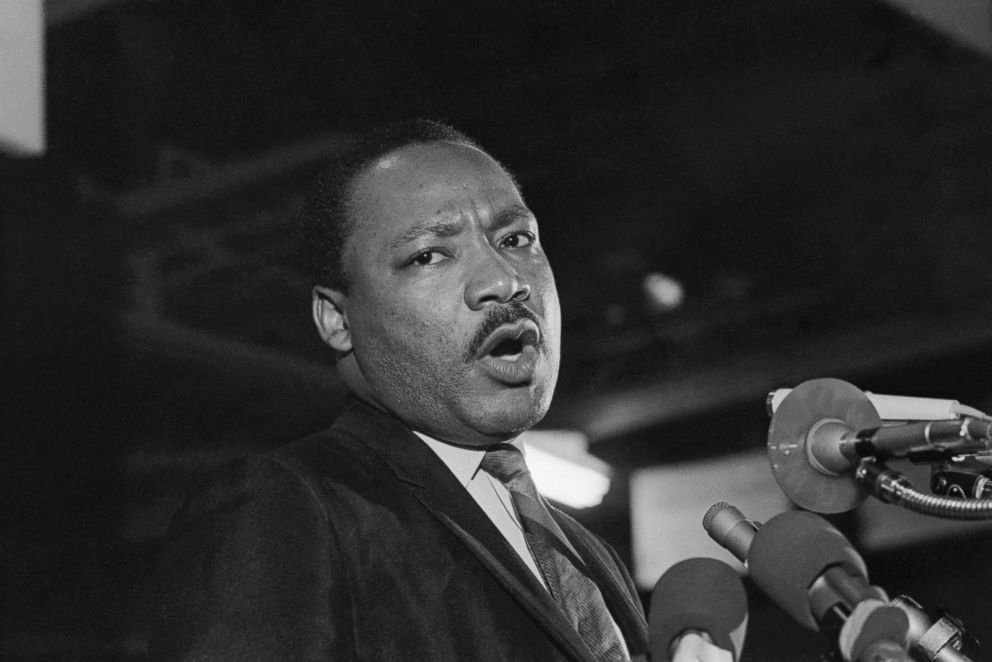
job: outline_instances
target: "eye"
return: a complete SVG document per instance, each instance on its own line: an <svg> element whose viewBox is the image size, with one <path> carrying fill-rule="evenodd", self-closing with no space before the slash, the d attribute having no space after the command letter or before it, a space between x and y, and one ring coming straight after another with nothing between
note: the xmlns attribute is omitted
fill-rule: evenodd
<svg viewBox="0 0 992 662"><path fill-rule="evenodd" d="M520 248L532 245L535 241L535 237L533 233L524 231L510 233L500 241L499 245L503 248Z"/></svg>
<svg viewBox="0 0 992 662"><path fill-rule="evenodd" d="M425 250L413 256L409 262L409 264L419 266L428 266L436 264L447 258L446 255L437 250Z"/></svg>

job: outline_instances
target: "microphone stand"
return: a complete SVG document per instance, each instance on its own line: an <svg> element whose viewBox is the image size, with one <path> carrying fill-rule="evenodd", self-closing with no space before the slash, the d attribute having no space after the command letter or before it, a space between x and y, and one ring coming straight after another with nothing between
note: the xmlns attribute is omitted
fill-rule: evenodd
<svg viewBox="0 0 992 662"><path fill-rule="evenodd" d="M983 414L948 420L934 420L886 425L867 395L852 385L837 379L817 379L805 382L791 390L773 413L768 438L768 450L774 476L786 495L800 507L820 513L844 512L855 507L869 494L916 512L949 519L974 520L992 520L992 498L982 498L992 491L984 477L975 479L972 494L978 498L959 499L959 490L950 483L959 477L946 473L936 478L937 487L946 488L952 496L929 495L916 490L904 476L884 465L889 460L905 459L916 464L954 463L961 457L992 457L992 418Z"/></svg>

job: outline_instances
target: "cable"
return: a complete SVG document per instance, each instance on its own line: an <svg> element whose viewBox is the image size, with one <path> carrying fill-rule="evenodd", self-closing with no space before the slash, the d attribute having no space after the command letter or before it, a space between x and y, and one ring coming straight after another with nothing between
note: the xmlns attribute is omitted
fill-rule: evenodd
<svg viewBox="0 0 992 662"><path fill-rule="evenodd" d="M905 475L871 459L867 459L860 464L855 474L856 479L871 490L872 494L886 502L896 504L914 512L948 519L965 520L979 520L992 519L992 499L968 500L924 494L915 489Z"/></svg>

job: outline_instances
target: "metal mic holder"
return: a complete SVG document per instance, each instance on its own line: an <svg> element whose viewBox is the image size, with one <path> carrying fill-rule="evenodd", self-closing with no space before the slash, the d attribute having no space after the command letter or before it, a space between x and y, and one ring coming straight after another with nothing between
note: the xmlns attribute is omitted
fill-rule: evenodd
<svg viewBox="0 0 992 662"><path fill-rule="evenodd" d="M932 466L931 480L930 485L931 491L935 494L964 499L992 499L992 470L984 470L980 471L966 470L953 466L949 463L943 462Z"/></svg>
<svg viewBox="0 0 992 662"><path fill-rule="evenodd" d="M807 381L791 390L774 410L768 436L768 451L774 477L786 495L800 507L820 513L844 512L857 506L870 494L913 511L944 518L969 520L992 519L992 498L962 498L922 494L902 475L884 465L888 460L905 459L915 463L951 463L962 457L992 457L992 418L982 414L950 420L936 420L897 425L886 425L866 393L846 382L828 378Z"/></svg>
<svg viewBox="0 0 992 662"><path fill-rule="evenodd" d="M872 459L862 460L855 472L855 480L872 494L884 502L896 504L912 511L928 515L950 519L963 520L983 520L992 519L992 499L964 500L953 497L926 495L916 490L908 479L900 472Z"/></svg>
<svg viewBox="0 0 992 662"><path fill-rule="evenodd" d="M908 596L900 595L892 600L891 604L900 608L906 613L910 623L909 636L912 656L921 662L972 662L969 658L960 651L967 635L961 623L956 619L946 614L942 615L936 622L932 622L926 613L918 603Z"/></svg>

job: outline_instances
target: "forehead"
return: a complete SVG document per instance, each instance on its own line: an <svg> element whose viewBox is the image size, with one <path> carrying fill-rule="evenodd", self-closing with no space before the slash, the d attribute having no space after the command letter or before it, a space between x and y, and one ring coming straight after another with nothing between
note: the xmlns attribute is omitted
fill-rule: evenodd
<svg viewBox="0 0 992 662"><path fill-rule="evenodd" d="M393 229L402 231L402 226L449 213L462 213L467 209L484 212L493 211L504 205L522 204L521 196L511 176L492 158L480 150L463 144L438 142L406 146L388 153L370 165L355 178L351 190L350 203L354 234L363 229L388 232Z"/></svg>

